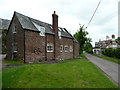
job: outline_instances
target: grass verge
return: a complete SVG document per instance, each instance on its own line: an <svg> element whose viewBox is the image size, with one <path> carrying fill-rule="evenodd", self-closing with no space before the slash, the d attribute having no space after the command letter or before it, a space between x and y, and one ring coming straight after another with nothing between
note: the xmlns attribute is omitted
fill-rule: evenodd
<svg viewBox="0 0 120 90"><path fill-rule="evenodd" d="M111 61L115 63L120 64L120 59L115 58L106 56L105 55L99 56L95 54L92 54L98 57L106 60Z"/></svg>
<svg viewBox="0 0 120 90"><path fill-rule="evenodd" d="M15 61L6 59L2 61L4 62L3 63L11 65L18 64L24 64L24 63L17 61Z"/></svg>
<svg viewBox="0 0 120 90"><path fill-rule="evenodd" d="M66 60L62 62L70 62L68 63L50 64L39 64L25 65L20 67L9 69L4 70L2 74L3 79L3 88L114 88L118 87L116 86L100 71L95 65L90 62L85 58L81 58L83 59L70 60Z"/></svg>

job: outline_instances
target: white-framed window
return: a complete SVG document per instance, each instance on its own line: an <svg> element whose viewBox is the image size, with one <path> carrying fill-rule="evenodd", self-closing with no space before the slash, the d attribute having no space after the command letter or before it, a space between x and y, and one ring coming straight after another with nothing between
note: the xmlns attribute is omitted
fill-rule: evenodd
<svg viewBox="0 0 120 90"><path fill-rule="evenodd" d="M53 44L47 44L47 52L53 52L54 48Z"/></svg>
<svg viewBox="0 0 120 90"><path fill-rule="evenodd" d="M41 27L40 35L43 36L45 36L45 28L43 27Z"/></svg>
<svg viewBox="0 0 120 90"><path fill-rule="evenodd" d="M61 38L61 31L58 31L58 34L60 40Z"/></svg>
<svg viewBox="0 0 120 90"><path fill-rule="evenodd" d="M69 51L69 49L68 45L65 45L64 47L64 51L67 52Z"/></svg>
<svg viewBox="0 0 120 90"><path fill-rule="evenodd" d="M34 22L33 21L34 26L40 31L40 36L45 36L45 27L39 25Z"/></svg>
<svg viewBox="0 0 120 90"><path fill-rule="evenodd" d="M63 45L60 45L60 52L63 52Z"/></svg>
<svg viewBox="0 0 120 90"><path fill-rule="evenodd" d="M13 31L14 35L16 32L16 28L17 27L13 26Z"/></svg>
<svg viewBox="0 0 120 90"><path fill-rule="evenodd" d="M13 52L16 53L17 51L17 43L13 43Z"/></svg>
<svg viewBox="0 0 120 90"><path fill-rule="evenodd" d="M61 38L61 29L62 28L58 27L58 34L60 40Z"/></svg>
<svg viewBox="0 0 120 90"><path fill-rule="evenodd" d="M70 49L70 52L73 52L73 47L71 45L69 49Z"/></svg>
<svg viewBox="0 0 120 90"><path fill-rule="evenodd" d="M50 28L53 29L53 28L50 24Z"/></svg>

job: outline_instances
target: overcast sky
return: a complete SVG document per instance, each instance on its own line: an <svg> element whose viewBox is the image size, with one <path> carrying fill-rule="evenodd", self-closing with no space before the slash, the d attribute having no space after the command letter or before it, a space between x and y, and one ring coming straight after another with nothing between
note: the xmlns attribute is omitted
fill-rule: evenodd
<svg viewBox="0 0 120 90"><path fill-rule="evenodd" d="M11 20L11 19L13 15L14 11L16 11L25 15L41 21L46 22L51 24L52 22L52 14L55 10L59 17L59 26L62 27L66 28L72 35L79 29L79 24L84 24L86 27L88 23L99 1L100 0L0 0L0 18L7 19ZM99 39L103 40L106 39L106 35L110 36L110 38L112 34L115 34L116 38L118 35L118 1L120 0L102 0L100 5L94 17L87 30L89 33L88 37L92 38L92 44L94 45L95 42L99 41Z"/></svg>

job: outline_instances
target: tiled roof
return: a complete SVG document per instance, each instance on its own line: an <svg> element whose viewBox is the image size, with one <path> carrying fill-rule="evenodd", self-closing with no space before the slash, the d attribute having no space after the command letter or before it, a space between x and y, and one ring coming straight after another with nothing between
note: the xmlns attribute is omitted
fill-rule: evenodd
<svg viewBox="0 0 120 90"><path fill-rule="evenodd" d="M10 22L10 20L5 19L1 19L0 17L0 29L5 30L7 30L9 26Z"/></svg>
<svg viewBox="0 0 120 90"><path fill-rule="evenodd" d="M120 46L120 40L116 40L116 41Z"/></svg>
<svg viewBox="0 0 120 90"><path fill-rule="evenodd" d="M51 29L52 25L38 20L34 19L24 15L17 12L15 12L15 14L17 17L19 21L22 26L23 29L25 29L38 32L40 31L34 26L35 25L31 22L33 22L41 26L45 27L45 33L52 34L54 34L52 27ZM64 37L69 38L73 38L71 34L64 28L58 27L62 30L57 29L60 31L61 31L61 36Z"/></svg>
<svg viewBox="0 0 120 90"><path fill-rule="evenodd" d="M102 41L96 42L98 47L94 47L97 48L106 48L111 42L112 44L112 40L104 40ZM114 41L120 45L120 40L116 40Z"/></svg>

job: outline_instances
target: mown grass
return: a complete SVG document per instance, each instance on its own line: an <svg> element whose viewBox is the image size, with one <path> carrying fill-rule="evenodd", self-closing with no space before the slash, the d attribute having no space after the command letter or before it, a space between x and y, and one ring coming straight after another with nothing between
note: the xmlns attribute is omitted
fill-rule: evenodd
<svg viewBox="0 0 120 90"><path fill-rule="evenodd" d="M66 60L62 62L64 63L54 64L37 64L25 65L20 67L9 69L4 70L3 73L2 78L3 76L3 88L114 88L118 87L114 85L99 69L85 58L81 58L83 59L70 60Z"/></svg>
<svg viewBox="0 0 120 90"><path fill-rule="evenodd" d="M105 55L99 56L95 54L94 55L96 56L103 59L114 62L115 63L120 64L120 59L115 58L106 56Z"/></svg>
<svg viewBox="0 0 120 90"><path fill-rule="evenodd" d="M17 61L15 61L6 59L2 61L4 62L3 63L12 65L17 64L24 64L24 63Z"/></svg>

